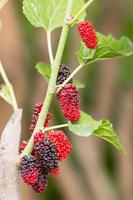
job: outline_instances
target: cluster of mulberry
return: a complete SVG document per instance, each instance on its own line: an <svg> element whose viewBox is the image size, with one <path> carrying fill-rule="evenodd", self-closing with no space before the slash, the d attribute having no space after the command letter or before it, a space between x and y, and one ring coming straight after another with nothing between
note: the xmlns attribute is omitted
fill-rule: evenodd
<svg viewBox="0 0 133 200"><path fill-rule="evenodd" d="M34 145L33 150L30 155L22 157L20 165L20 172L21 176L26 184L30 185L34 191L40 193L46 190L48 183L48 175L56 176L59 175L61 168L60 170L59 162L62 162L66 160L70 154L71 150L72 150L72 146L68 138L63 131L59 130L55 131L53 130L48 132L44 135L43 131L39 129L34 136ZM80 114L79 103L80 99L79 94L77 88L74 86L72 78L57 94L57 98L60 104L63 113L67 120L74 121L78 121L80 118ZM78 25L78 29L83 41L88 48L92 49L96 49L98 43L96 33L93 26L90 22L80 22ZM71 74L69 67L61 63L56 82L57 85L61 85ZM33 113L31 124L29 129L32 135L35 129L43 104L38 102L35 106ZM48 111L46 119L44 123L44 128L49 127L51 122L51 113ZM20 155L25 148L28 144L28 141L23 141L20 148Z"/></svg>
<svg viewBox="0 0 133 200"><path fill-rule="evenodd" d="M48 182L48 175L56 176L60 174L60 169L59 162L62 161L66 160L67 158L70 154L72 147L72 146L68 138L63 131L53 131L47 132L45 136L44 135L42 131L38 131L34 136L34 148L33 150L34 154L27 156L23 156L21 160L20 170L21 176L26 184L31 185L34 191L39 193L43 192L47 188ZM21 154L27 144L26 142L23 142L20 149L21 149Z"/></svg>

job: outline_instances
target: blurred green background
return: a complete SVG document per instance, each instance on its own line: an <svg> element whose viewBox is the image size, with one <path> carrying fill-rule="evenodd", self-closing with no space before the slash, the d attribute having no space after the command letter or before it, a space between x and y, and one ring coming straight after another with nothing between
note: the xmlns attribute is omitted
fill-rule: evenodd
<svg viewBox="0 0 133 200"><path fill-rule="evenodd" d="M133 177L132 173L133 163L133 147L132 143L133 139L133 65L133 57L119 59L106 61L93 65L87 67L80 71L76 78L82 81L86 87L80 90L81 100L81 109L87 112L97 119L106 118L110 119L114 124L114 126L117 131L122 142L126 147L128 151L128 155L123 155L119 153L111 146L107 143L93 137L86 138L82 138L73 135L66 130L66 132L70 137L73 144L73 150L69 159L62 164L62 170L60 175L55 178L49 178L49 185L47 191L43 194L36 194L27 186L21 180L21 185L22 199L27 200L83 200L133 200ZM34 29L30 24L22 13L22 1L14 0L10 0L9 2L1 12L0 17L2 21L2 29L0 33L0 56L5 67L9 78L13 84L19 104L23 109L23 128L22 139L28 139L30 136L28 130L31 119L33 107L36 102L43 101L47 87L47 83L43 79L36 71L34 67L37 61L42 61L49 62L47 48L46 33L41 29ZM117 38L123 35L128 36L133 42L133 0L104 0L96 1L88 10L88 19L93 22L97 30L104 34L111 33ZM72 71L78 64L75 54L79 47L79 35L74 27L69 35L62 62L70 66ZM0 98L0 131L2 132L5 124L12 112L11 108ZM59 106L55 98L50 109L53 114L53 124L59 124L64 122ZM52 42L55 53L58 42L60 30L53 31L53 37ZM3 79L0 79L1 84Z"/></svg>

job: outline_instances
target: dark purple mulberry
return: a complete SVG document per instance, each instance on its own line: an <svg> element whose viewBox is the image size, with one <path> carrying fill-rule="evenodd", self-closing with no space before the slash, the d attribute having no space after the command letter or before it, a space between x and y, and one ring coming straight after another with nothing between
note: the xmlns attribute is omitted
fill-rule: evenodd
<svg viewBox="0 0 133 200"><path fill-rule="evenodd" d="M55 146L54 146L53 142L52 142L48 139L46 139L42 141L36 143L34 149L35 149L36 157L40 158L39 159L40 165L41 163L42 168L44 171L49 173L52 170L56 168L57 168L58 164L58 158Z"/></svg>
<svg viewBox="0 0 133 200"><path fill-rule="evenodd" d="M69 68L67 68L69 67L64 64L61 64L60 67L58 74L57 80L56 83L58 85L62 84L70 75L71 73ZM72 79L68 82L71 83L73 82Z"/></svg>

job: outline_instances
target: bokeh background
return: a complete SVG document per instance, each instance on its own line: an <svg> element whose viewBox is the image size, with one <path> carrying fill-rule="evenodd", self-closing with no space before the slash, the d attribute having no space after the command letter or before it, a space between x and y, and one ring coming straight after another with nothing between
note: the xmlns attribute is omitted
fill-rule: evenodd
<svg viewBox="0 0 133 200"><path fill-rule="evenodd" d="M77 75L76 79L80 79L86 86L85 88L80 90L81 98L81 109L87 112L97 119L106 118L110 119L114 124L114 126L117 131L122 142L126 147L128 151L128 155L124 155L118 152L108 143L94 137L82 138L73 135L66 130L67 133L70 137L73 144L73 150L69 159L62 164L62 170L60 175L55 178L49 178L49 186L47 190L44 194L36 194L27 186L21 181L22 200L79 200L133 200L133 175L132 171L133 167L133 87L133 57L125 58L101 62L97 64L86 67ZM28 139L30 136L28 130L31 118L33 107L36 102L43 101L47 87L47 83L43 79L36 71L34 67L37 61L42 61L49 62L47 50L46 33L41 29L34 29L30 24L22 13L22 1L14 0L10 0L9 2L0 13L0 18L2 21L2 29L0 32L0 58L4 65L9 78L13 85L18 100L19 106L23 108L23 124L22 139ZM133 0L104 0L96 1L88 10L88 19L94 23L97 30L105 34L111 33L116 37L123 35L128 36L133 41ZM72 29L69 35L62 62L70 66L72 70L77 66L77 62L75 52L79 47L79 36L76 29ZM13 110L0 98L0 131L1 133ZM64 121L55 98L51 108L53 115L53 124L63 123ZM52 42L55 53L58 42L60 30L54 32ZM2 80L0 77L0 84Z"/></svg>

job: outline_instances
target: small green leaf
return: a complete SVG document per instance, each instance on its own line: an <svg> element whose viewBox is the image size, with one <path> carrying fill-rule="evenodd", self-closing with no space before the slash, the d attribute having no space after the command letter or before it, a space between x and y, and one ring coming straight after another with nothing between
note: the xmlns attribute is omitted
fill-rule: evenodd
<svg viewBox="0 0 133 200"><path fill-rule="evenodd" d="M38 62L35 66L35 67L40 74L45 78L49 80L50 78L51 72L51 68L49 64L46 64L42 62Z"/></svg>
<svg viewBox="0 0 133 200"><path fill-rule="evenodd" d="M38 27L42 27L46 29L47 31L51 31L56 28L61 27L63 24L64 19L68 0L23 0L23 12L33 26ZM72 15L75 15L80 9L84 4L84 0L76 0L73 7ZM84 19L86 15L84 11L83 13L80 17L80 21Z"/></svg>
<svg viewBox="0 0 133 200"><path fill-rule="evenodd" d="M127 152L126 151L125 147L121 144L119 139L112 127L112 124L107 120L101 120L97 121L95 120L89 115L83 112L81 112L81 117L79 121L77 122L71 123L70 121L68 122L69 126L69 130L75 134L79 136L88 137L86 136L94 135L107 141L116 147L119 151L123 152Z"/></svg>
<svg viewBox="0 0 133 200"><path fill-rule="evenodd" d="M11 105L12 105L12 100L10 96L10 94L8 88L5 84L1 84L3 85L0 85L0 97L2 98Z"/></svg>
<svg viewBox="0 0 133 200"><path fill-rule="evenodd" d="M109 35L105 36L100 33L97 33L98 39L98 46L96 50L90 53L90 50L86 47L84 43L81 43L80 49L77 54L78 59L80 63L92 63L101 60L111 59L111 58L127 56L133 55L133 44L130 40L130 39L126 37L122 37L118 40L117 40L111 35Z"/></svg>
<svg viewBox="0 0 133 200"><path fill-rule="evenodd" d="M74 84L77 89L81 89L85 88L85 84L83 83L78 80L74 80Z"/></svg>

